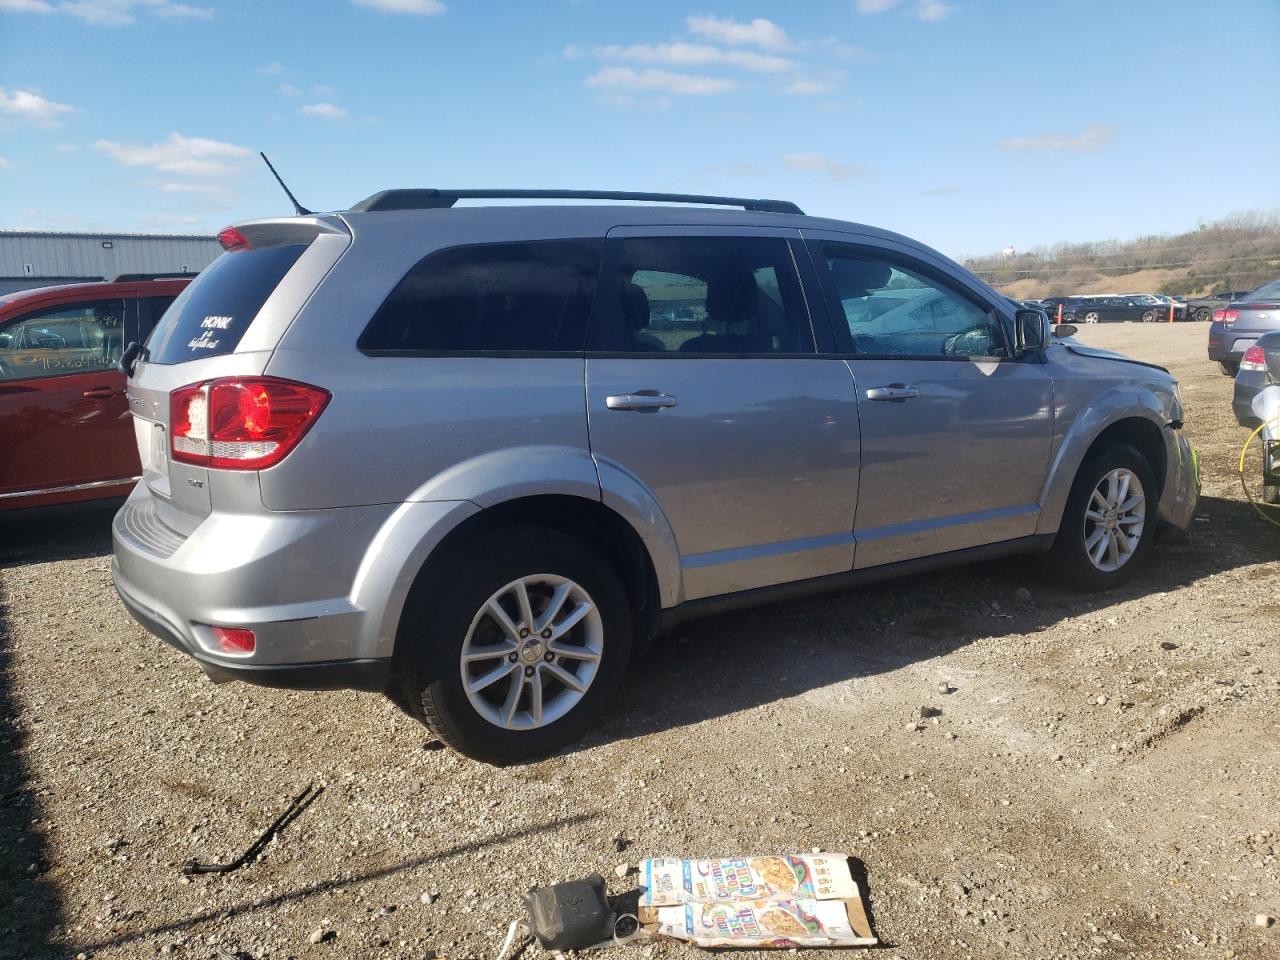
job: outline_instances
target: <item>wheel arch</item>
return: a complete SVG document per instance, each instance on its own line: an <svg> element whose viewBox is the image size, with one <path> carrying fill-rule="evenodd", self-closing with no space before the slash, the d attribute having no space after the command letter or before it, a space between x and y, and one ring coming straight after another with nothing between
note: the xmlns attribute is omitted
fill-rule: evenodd
<svg viewBox="0 0 1280 960"><path fill-rule="evenodd" d="M1151 407L1139 403L1112 410L1109 416L1084 416L1077 419L1060 445L1041 498L1042 508L1037 534L1051 534L1057 531L1072 486L1081 467L1089 456L1111 444L1121 443L1133 446L1148 462L1156 479L1155 503L1161 502L1168 477L1168 443L1165 433L1166 426Z"/></svg>
<svg viewBox="0 0 1280 960"><path fill-rule="evenodd" d="M450 559L462 544L482 534L507 527L546 527L574 536L601 553L614 566L630 604L635 630L633 642L641 654L660 626L662 604L658 572L645 541L629 521L598 500L573 494L538 493L503 500L462 518L432 548L415 573L396 622L395 647L401 650L406 630L412 629L414 614L423 608L428 585L446 578Z"/></svg>

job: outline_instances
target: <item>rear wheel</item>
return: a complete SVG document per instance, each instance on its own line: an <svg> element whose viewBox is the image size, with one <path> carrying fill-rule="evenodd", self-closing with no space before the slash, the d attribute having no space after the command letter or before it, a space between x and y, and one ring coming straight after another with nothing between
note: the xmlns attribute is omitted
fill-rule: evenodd
<svg viewBox="0 0 1280 960"><path fill-rule="evenodd" d="M1238 363L1227 361L1220 361L1219 364L1221 372L1226 376L1235 377L1238 371Z"/></svg>
<svg viewBox="0 0 1280 960"><path fill-rule="evenodd" d="M1086 591L1106 590L1124 583L1135 573L1151 547L1155 531L1155 477L1146 459L1132 446L1116 444L1091 454L1082 465L1073 484L1054 544L1046 558L1051 574L1071 589Z"/></svg>
<svg viewBox="0 0 1280 960"><path fill-rule="evenodd" d="M1091 324L1097 324L1100 320L1099 313L1092 311L1085 313L1085 322Z"/></svg>
<svg viewBox="0 0 1280 960"><path fill-rule="evenodd" d="M1268 504L1280 504L1280 443L1264 440L1263 487L1263 501Z"/></svg>
<svg viewBox="0 0 1280 960"><path fill-rule="evenodd" d="M408 643L400 678L402 701L440 740L471 758L500 765L541 757L578 739L594 724L621 681L630 655L631 625L625 593L611 565L583 542L551 529L524 527L485 533L443 565L442 581L426 587L408 634L398 641Z"/></svg>
<svg viewBox="0 0 1280 960"><path fill-rule="evenodd" d="M1141 318L1142 322L1147 323L1155 322L1155 311L1149 310L1142 313Z"/></svg>
<svg viewBox="0 0 1280 960"><path fill-rule="evenodd" d="M1204 307L1199 307L1193 313L1193 320L1201 322L1208 322L1211 318L1211 313L1209 309Z"/></svg>

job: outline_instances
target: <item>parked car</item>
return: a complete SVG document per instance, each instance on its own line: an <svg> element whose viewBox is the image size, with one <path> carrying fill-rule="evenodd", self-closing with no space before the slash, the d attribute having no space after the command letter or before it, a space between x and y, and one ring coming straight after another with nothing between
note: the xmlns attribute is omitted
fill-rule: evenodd
<svg viewBox="0 0 1280 960"><path fill-rule="evenodd" d="M1207 297L1187 299L1185 306L1188 315L1193 321L1206 322L1211 321L1214 310L1221 308L1232 302L1248 295L1249 291L1231 291L1212 294Z"/></svg>
<svg viewBox="0 0 1280 960"><path fill-rule="evenodd" d="M1068 322L1074 315L1072 308L1073 302L1078 298L1065 296L1047 297L1041 301L1042 307L1048 316L1051 322L1057 323L1061 313L1061 322Z"/></svg>
<svg viewBox="0 0 1280 960"><path fill-rule="evenodd" d="M1266 503L1280 503L1280 330L1262 335L1243 355L1236 377L1232 408L1240 425L1256 429L1266 424L1261 434L1263 457L1262 466L1263 498ZM1271 403L1266 403L1265 391L1270 391Z"/></svg>
<svg viewBox="0 0 1280 960"><path fill-rule="evenodd" d="M1159 319L1159 305L1140 301L1132 297L1116 295L1072 297L1064 309L1064 322L1068 322L1065 309L1072 310L1070 322L1095 323L1128 322L1153 322Z"/></svg>
<svg viewBox="0 0 1280 960"><path fill-rule="evenodd" d="M583 735L612 701L631 655L682 619L987 557L1047 553L1047 568L1079 590L1107 589L1132 577L1157 537L1189 528L1199 488L1176 382L1164 369L1051 337L1044 313L1020 310L968 271L925 246L873 228L808 217L786 201L572 192L574 198L667 200L739 207L551 205L452 207L455 199L512 198L510 191L385 191L342 212L245 222L220 234L226 251L181 295L152 334L128 381L144 477L114 520L114 583L126 607L149 630L197 660L210 676L286 687L382 690L454 748L484 761L509 762L547 753ZM516 199L565 195L523 190Z"/></svg>
<svg viewBox="0 0 1280 960"><path fill-rule="evenodd" d="M1148 319L1145 310L1142 316L1145 322L1170 322L1170 308L1173 307L1173 318L1174 322L1185 318L1185 305L1179 305L1171 298L1163 295L1143 294L1130 294L1125 296L1136 303L1146 307L1154 307L1154 315Z"/></svg>
<svg viewBox="0 0 1280 960"><path fill-rule="evenodd" d="M1264 334L1280 328L1280 280L1274 280L1240 296L1237 300L1214 310L1208 337L1208 359L1218 362L1224 375L1235 376L1244 353Z"/></svg>
<svg viewBox="0 0 1280 960"><path fill-rule="evenodd" d="M141 475L125 393L125 375L117 368L125 343L143 339L190 279L144 279L136 276L111 282L82 283L25 290L0 297L0 458L0 511L126 496Z"/></svg>

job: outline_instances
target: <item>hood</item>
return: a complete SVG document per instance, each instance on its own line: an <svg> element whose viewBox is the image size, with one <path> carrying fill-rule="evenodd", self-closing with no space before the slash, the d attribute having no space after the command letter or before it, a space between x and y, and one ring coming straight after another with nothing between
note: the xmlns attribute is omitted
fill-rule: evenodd
<svg viewBox="0 0 1280 960"><path fill-rule="evenodd" d="M1078 341L1073 337L1053 341L1071 352L1081 356L1127 363L1157 370L1169 375L1168 369L1162 366L1137 360L1119 353L1088 346Z"/></svg>

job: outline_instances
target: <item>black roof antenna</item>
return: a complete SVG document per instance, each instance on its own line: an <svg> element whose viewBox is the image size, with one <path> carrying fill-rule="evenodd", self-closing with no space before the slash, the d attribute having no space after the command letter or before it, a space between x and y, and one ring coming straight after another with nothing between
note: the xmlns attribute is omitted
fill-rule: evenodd
<svg viewBox="0 0 1280 960"><path fill-rule="evenodd" d="M295 211L298 216L305 216L312 215L313 212L302 206L296 199L267 157L265 153L260 151L260 155L294 207Z"/></svg>

